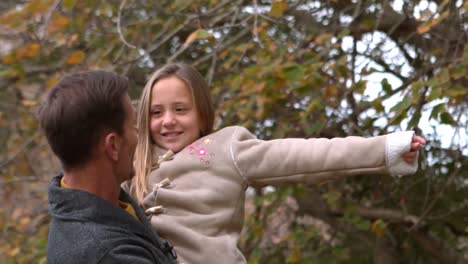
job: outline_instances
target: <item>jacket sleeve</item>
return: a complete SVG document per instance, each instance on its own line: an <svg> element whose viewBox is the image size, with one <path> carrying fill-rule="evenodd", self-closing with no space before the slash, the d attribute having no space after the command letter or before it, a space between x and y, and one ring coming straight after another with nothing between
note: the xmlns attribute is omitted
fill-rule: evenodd
<svg viewBox="0 0 468 264"><path fill-rule="evenodd" d="M395 175L414 173L417 168L417 164L406 164L400 156L409 150L413 132L401 132L387 135L368 138L358 137L335 138L331 139L320 138L304 139L291 138L266 141L259 140L244 128L240 127L233 134L230 147L231 157L239 175L251 185L272 185L290 182L316 183L356 175L380 173Z"/></svg>
<svg viewBox="0 0 468 264"><path fill-rule="evenodd" d="M98 263L101 264L129 263L150 264L155 264L176 263L170 260L161 252L160 252L159 256L154 256L150 250L140 245L129 243L123 243L109 250L101 259Z"/></svg>

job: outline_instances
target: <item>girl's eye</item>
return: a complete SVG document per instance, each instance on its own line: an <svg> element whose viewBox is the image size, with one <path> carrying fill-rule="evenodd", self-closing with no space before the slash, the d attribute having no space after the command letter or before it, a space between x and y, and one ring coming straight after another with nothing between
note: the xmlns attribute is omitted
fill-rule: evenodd
<svg viewBox="0 0 468 264"><path fill-rule="evenodd" d="M161 113L162 112L158 110L154 110L150 113L153 115L160 115Z"/></svg>
<svg viewBox="0 0 468 264"><path fill-rule="evenodd" d="M184 112L185 110L185 108L176 108L176 112Z"/></svg>

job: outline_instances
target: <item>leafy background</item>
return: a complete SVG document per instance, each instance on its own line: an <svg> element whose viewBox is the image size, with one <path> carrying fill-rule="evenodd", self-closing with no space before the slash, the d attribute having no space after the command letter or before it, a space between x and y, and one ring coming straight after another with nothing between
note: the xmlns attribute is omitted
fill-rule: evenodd
<svg viewBox="0 0 468 264"><path fill-rule="evenodd" d="M407 129L415 130L429 141L420 158L420 170L415 175L399 178L377 175L344 179L312 186L286 186L279 188L249 189L245 225L240 246L250 263L468 263L468 169L467 148L468 128L467 57L467 0L383 0L262 1L229 0L155 1L133 0L113 1L77 0L3 0L0 5L0 194L3 199L0 209L0 263L45 263L49 217L47 213L46 188L48 180L61 169L49 149L35 119L35 112L45 93L66 73L89 69L113 70L128 77L131 82L131 95L136 101L148 76L158 67L169 62L185 62L193 65L202 72L211 86L217 111L216 127L244 125L262 139L288 137L331 137L351 135L372 136Z"/></svg>

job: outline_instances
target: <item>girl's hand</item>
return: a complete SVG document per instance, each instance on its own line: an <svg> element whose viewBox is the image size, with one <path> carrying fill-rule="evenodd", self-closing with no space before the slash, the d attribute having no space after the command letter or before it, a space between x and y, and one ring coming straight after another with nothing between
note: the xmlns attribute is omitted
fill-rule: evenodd
<svg viewBox="0 0 468 264"><path fill-rule="evenodd" d="M410 164L414 162L418 151L426 144L426 140L423 138L419 136L415 135L412 139L410 151L402 155L405 162L410 163Z"/></svg>

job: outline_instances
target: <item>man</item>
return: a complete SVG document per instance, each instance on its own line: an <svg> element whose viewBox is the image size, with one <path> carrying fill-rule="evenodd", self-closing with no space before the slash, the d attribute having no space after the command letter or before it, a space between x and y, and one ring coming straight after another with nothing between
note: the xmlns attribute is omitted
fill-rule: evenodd
<svg viewBox="0 0 468 264"><path fill-rule="evenodd" d="M175 263L175 253L171 245L152 232L146 216L134 201L120 188L120 184L133 176L133 157L137 140L136 115L127 92L128 82L125 78L111 72L101 71L87 71L66 76L53 87L39 111L39 120L51 148L62 164L64 173L53 178L49 186L49 209L52 217L49 233L47 263Z"/></svg>

